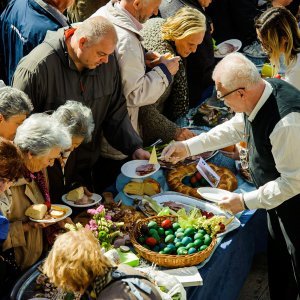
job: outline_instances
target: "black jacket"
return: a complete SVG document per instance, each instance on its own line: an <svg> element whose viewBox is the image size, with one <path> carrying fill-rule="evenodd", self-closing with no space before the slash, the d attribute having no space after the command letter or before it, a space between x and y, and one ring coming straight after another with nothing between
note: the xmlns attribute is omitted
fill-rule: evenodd
<svg viewBox="0 0 300 300"><path fill-rule="evenodd" d="M256 38L256 34L254 26L254 19L261 13L257 8L257 0L214 0L211 5L207 9L207 11L211 17L215 29L213 35L218 44L226 40L231 39L238 39L242 41L243 47L247 45L252 43Z"/></svg>
<svg viewBox="0 0 300 300"><path fill-rule="evenodd" d="M84 170L91 170L99 157L99 152L101 131L112 146L125 154L130 155L137 149L142 147L142 141L133 128L128 115L125 98L122 94L122 89L119 70L115 55L110 55L108 64L103 64L92 70L85 69L81 72L78 71L74 63L68 55L65 43L64 30L61 29L56 32L48 32L44 42L35 48L30 54L23 58L18 66L13 78L13 86L27 93L34 106L34 112L41 112L49 110L54 110L68 100L76 100L91 108L94 117L95 127L91 142L80 146L77 153L76 166L79 171Z"/></svg>

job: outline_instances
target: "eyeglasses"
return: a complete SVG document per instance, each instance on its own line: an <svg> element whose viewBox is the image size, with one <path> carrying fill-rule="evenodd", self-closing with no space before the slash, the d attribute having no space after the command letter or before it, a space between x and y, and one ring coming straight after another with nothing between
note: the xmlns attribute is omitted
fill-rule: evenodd
<svg viewBox="0 0 300 300"><path fill-rule="evenodd" d="M224 95L221 95L221 92L217 91L217 99L221 101L223 101L226 99L224 98L235 92L241 89L244 90L246 89L244 88L238 88L236 89L235 89L229 92Z"/></svg>

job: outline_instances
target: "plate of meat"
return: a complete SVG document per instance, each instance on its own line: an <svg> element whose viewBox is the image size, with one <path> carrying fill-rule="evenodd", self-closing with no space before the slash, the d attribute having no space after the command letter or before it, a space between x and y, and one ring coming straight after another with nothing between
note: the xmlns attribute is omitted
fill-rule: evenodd
<svg viewBox="0 0 300 300"><path fill-rule="evenodd" d="M149 164L149 160L132 160L122 165L121 170L122 174L130 178L139 179L151 176L153 174L159 170L160 168L160 164Z"/></svg>
<svg viewBox="0 0 300 300"><path fill-rule="evenodd" d="M242 47L242 43L240 40L236 39L231 39L223 42L216 46L216 49L214 53L214 57L217 58L222 58L231 53L236 52Z"/></svg>

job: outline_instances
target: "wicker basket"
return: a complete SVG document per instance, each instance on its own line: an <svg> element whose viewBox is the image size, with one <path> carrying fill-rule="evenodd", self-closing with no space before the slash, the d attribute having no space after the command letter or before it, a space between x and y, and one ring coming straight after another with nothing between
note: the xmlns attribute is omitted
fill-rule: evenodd
<svg viewBox="0 0 300 300"><path fill-rule="evenodd" d="M216 243L216 237L213 237L211 243L204 251L198 252L194 254L184 255L178 255L160 254L156 252L147 249L137 242L138 237L141 235L141 226L145 224L146 225L151 221L156 221L159 226L167 218L173 222L177 222L178 218L175 216L162 216L160 217L157 216L138 220L133 229L131 236L131 241L135 249L140 256L151 262L155 263L160 266L171 268L185 267L197 265L209 257Z"/></svg>

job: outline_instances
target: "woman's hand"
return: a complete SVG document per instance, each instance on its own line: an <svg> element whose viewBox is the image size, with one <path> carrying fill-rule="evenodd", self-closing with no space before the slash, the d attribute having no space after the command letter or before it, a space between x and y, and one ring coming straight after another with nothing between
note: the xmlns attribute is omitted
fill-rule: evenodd
<svg viewBox="0 0 300 300"><path fill-rule="evenodd" d="M186 128L179 128L176 130L175 139L177 141L181 141L189 139L197 135L188 129Z"/></svg>
<svg viewBox="0 0 300 300"><path fill-rule="evenodd" d="M23 231L26 232L27 232L32 228L33 228L37 229L42 228L42 229L47 227L53 225L53 223L49 223L37 222L30 221L28 222L24 222L22 223L23 227Z"/></svg>

